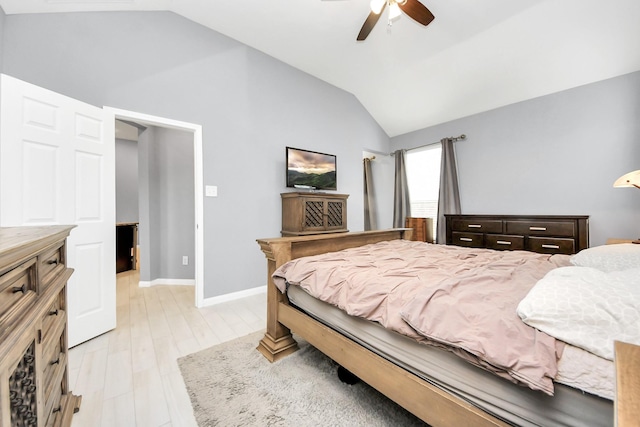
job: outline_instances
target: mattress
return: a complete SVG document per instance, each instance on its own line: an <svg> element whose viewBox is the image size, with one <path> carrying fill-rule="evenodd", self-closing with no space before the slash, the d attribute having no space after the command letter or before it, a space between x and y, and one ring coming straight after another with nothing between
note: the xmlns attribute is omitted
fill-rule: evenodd
<svg viewBox="0 0 640 427"><path fill-rule="evenodd" d="M297 286L290 286L287 295L292 304L323 323L390 361L440 388L513 425L522 426L613 426L613 401L563 384L556 384L555 395L551 396L525 387L517 386L484 370L478 368L445 350L421 344L407 337L388 330L376 323L348 315L336 307L316 299Z"/></svg>

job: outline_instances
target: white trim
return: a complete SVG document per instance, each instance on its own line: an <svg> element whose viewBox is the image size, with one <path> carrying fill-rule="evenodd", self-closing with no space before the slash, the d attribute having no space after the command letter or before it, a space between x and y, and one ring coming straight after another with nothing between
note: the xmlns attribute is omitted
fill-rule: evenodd
<svg viewBox="0 0 640 427"><path fill-rule="evenodd" d="M204 254L203 199L204 195L203 172L203 156L202 127L201 125L184 122L105 106L104 109L113 113L116 119L120 119L138 122L139 123L193 132L194 138L194 182L195 234L195 307L204 307Z"/></svg>
<svg viewBox="0 0 640 427"><path fill-rule="evenodd" d="M177 285L194 286L196 282L194 279L171 279L160 278L150 281L139 281L139 287L149 287L161 285Z"/></svg>
<svg viewBox="0 0 640 427"><path fill-rule="evenodd" d="M266 286L262 286L241 291L231 293L209 298L206 298L203 302L203 307L211 306L247 297L267 292L267 287Z"/></svg>

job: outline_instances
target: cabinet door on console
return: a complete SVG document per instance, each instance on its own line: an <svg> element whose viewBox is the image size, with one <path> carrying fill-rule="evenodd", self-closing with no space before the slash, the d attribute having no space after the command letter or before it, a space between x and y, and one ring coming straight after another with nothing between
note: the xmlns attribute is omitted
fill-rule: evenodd
<svg viewBox="0 0 640 427"><path fill-rule="evenodd" d="M323 231L326 229L325 222L325 217L326 201L322 199L304 199L304 218L301 230L304 231Z"/></svg>

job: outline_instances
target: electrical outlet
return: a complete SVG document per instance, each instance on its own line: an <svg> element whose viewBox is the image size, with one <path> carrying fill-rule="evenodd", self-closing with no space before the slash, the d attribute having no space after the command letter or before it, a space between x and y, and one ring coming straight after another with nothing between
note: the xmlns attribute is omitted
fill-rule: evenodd
<svg viewBox="0 0 640 427"><path fill-rule="evenodd" d="M182 265L188 265L188 256L183 256L182 259Z"/></svg>

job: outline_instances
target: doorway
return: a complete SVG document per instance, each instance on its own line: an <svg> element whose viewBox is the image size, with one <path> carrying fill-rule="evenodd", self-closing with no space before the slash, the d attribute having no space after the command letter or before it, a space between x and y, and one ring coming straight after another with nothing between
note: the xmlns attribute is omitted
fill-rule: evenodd
<svg viewBox="0 0 640 427"><path fill-rule="evenodd" d="M194 124L140 113L108 107L104 107L105 111L109 112L114 115L114 119L137 123L146 126L151 126L189 132L193 136L194 180L194 196L195 226L193 231L195 238L195 258L194 262L195 272L195 307L202 307L204 299L203 279L204 275L203 252L203 199L202 140L202 126Z"/></svg>

